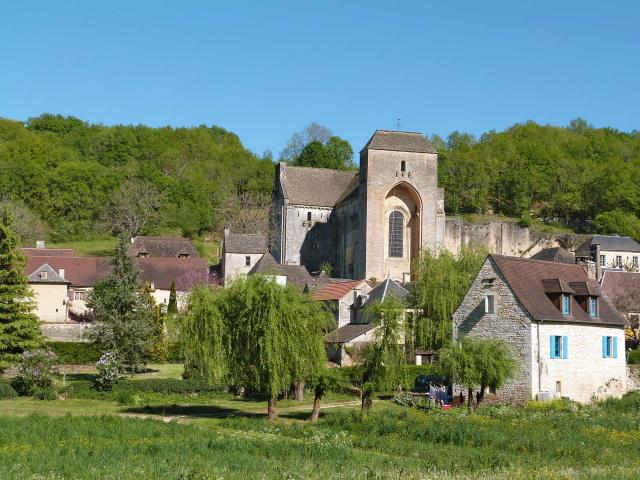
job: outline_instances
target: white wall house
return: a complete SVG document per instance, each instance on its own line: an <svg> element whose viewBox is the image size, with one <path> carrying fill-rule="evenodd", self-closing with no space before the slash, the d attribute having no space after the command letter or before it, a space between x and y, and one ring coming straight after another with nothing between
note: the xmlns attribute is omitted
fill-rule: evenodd
<svg viewBox="0 0 640 480"><path fill-rule="evenodd" d="M453 317L453 337L457 339L467 336L504 340L517 364L516 374L497 393L500 401L515 403L523 403L531 399L565 397L581 402L621 395L626 391L626 361L624 351L624 329L626 322L602 293L599 284L589 278L582 266L494 255L488 257Z"/></svg>
<svg viewBox="0 0 640 480"><path fill-rule="evenodd" d="M224 236L224 241L221 253L221 263L222 267L221 276L223 285L227 285L231 281L239 277L248 275L249 273L263 257L267 251L267 240L264 235L256 234L235 234L225 227Z"/></svg>
<svg viewBox="0 0 640 480"><path fill-rule="evenodd" d="M629 237L624 237L616 235L595 235L582 244L576 251L576 259L596 262L600 268L613 268L634 271L640 270L640 244Z"/></svg>

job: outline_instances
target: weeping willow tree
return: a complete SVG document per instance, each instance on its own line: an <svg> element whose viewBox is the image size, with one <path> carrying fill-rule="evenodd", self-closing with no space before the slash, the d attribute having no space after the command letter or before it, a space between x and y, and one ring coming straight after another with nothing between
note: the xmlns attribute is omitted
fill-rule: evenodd
<svg viewBox="0 0 640 480"><path fill-rule="evenodd" d="M208 287L204 285L195 287L189 295L186 312L184 316L181 332L182 342L181 349L185 359L185 365L187 369L196 368L199 377L211 384L220 384L225 380L228 373L228 359L230 355L228 341L229 337L225 320L222 313L222 307L224 303L223 293L215 293Z"/></svg>
<svg viewBox="0 0 640 480"><path fill-rule="evenodd" d="M448 345L451 339L451 316L459 305L482 265L488 252L483 248L475 249L463 247L457 257L445 250L436 255L426 249L413 266L416 280L411 301L412 306L418 312L413 319L411 342L415 348L437 350L444 346Z"/></svg>
<svg viewBox="0 0 640 480"><path fill-rule="evenodd" d="M277 398L288 391L293 383L302 379L315 377L327 362L323 339L323 330L327 323L327 314L323 312L319 303L293 288L278 285L273 278L255 275L236 280L226 289L214 293L205 287L196 287L189 298L185 331L185 350L188 362L196 368L199 375L211 382L219 383L224 380L230 383L265 395L268 400L268 416L271 421L277 417Z"/></svg>
<svg viewBox="0 0 640 480"><path fill-rule="evenodd" d="M387 391L394 388L403 383L403 368L406 363L404 348L404 330L405 306L394 298L388 298L382 303L377 301L366 308L365 314L370 323L375 324L374 341L368 344L364 352L361 405L361 411L364 415L372 404L371 396L374 391Z"/></svg>

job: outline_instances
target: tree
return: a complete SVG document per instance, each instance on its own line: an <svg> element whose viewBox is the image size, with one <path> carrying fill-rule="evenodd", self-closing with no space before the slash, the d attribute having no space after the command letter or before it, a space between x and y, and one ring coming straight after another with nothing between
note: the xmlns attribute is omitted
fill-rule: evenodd
<svg viewBox="0 0 640 480"><path fill-rule="evenodd" d="M255 275L245 279L238 279L220 294L221 311L224 318L228 337L229 361L233 367L230 373L235 383L266 395L268 399L268 417L271 421L277 417L277 397L287 391L294 381L311 375L316 366L325 361L322 331L319 325L326 323L326 316L318 303L291 287L278 285L273 278Z"/></svg>
<svg viewBox="0 0 640 480"><path fill-rule="evenodd" d="M170 292L169 299L167 307L167 314L174 314L178 313L177 298L176 288L176 284L175 280L173 280L170 287Z"/></svg>
<svg viewBox="0 0 640 480"><path fill-rule="evenodd" d="M473 390L479 387L478 404L483 400L485 391L488 386L494 389L500 388L514 374L516 365L504 341L465 337L462 340L439 351L439 363L442 370L449 379L455 384L459 384L468 389L468 408L471 409L473 402Z"/></svg>
<svg viewBox="0 0 640 480"><path fill-rule="evenodd" d="M302 131L294 133L289 140L280 155L281 161L293 162L301 153L305 146L315 141L325 145L333 135L331 130L315 122L312 122L306 126Z"/></svg>
<svg viewBox="0 0 640 480"><path fill-rule="evenodd" d="M115 193L103 216L106 228L115 235L125 234L131 236L136 236L141 233L145 233L158 226L161 216L161 209L164 203L164 196L154 187L148 183L135 180L128 180L123 183Z"/></svg>
<svg viewBox="0 0 640 480"><path fill-rule="evenodd" d="M484 248L476 249L463 247L457 256L447 251L441 251L438 255L426 249L412 267L415 278L415 282L410 302L413 308L417 310L418 314L413 320L412 331L412 343L416 348L436 350L448 344L451 337L451 316L460 303L485 260L487 252Z"/></svg>
<svg viewBox="0 0 640 480"><path fill-rule="evenodd" d="M594 230L599 233L606 234L617 234L631 237L640 242L640 219L636 215L619 210L604 212L596 215L594 222Z"/></svg>
<svg viewBox="0 0 640 480"><path fill-rule="evenodd" d="M13 219L12 229L16 235L19 242L23 243L29 241L33 242L37 240L43 240L47 238L48 234L48 228L45 222L41 219L28 207L21 201L0 198L0 211L7 210Z"/></svg>
<svg viewBox="0 0 640 480"><path fill-rule="evenodd" d="M361 412L364 416L372 404L372 392L393 389L402 383L401 373L403 367L406 363L403 334L405 309L401 303L392 298L387 298L384 303L376 301L365 309L365 316L374 326L374 341L368 344L363 353L363 369L361 403Z"/></svg>
<svg viewBox="0 0 640 480"><path fill-rule="evenodd" d="M326 392L332 388L339 386L342 380L340 368L329 368L325 365L315 371L309 378L309 385L313 388L314 394L314 399L312 411L310 416L310 420L313 424L318 420L320 413L321 402Z"/></svg>
<svg viewBox="0 0 640 480"><path fill-rule="evenodd" d="M12 220L7 210L3 208L0 212L0 372L19 360L20 356L24 351L36 349L42 346L43 340L38 318L33 312L34 304L31 299L33 294L28 285L27 280L23 273L25 262L24 257L17 248L17 238L11 229Z"/></svg>
<svg viewBox="0 0 640 480"><path fill-rule="evenodd" d="M101 282L96 285L89 297L88 307L92 309L92 315L95 322L88 336L103 352L110 351L115 352L123 366L130 371L137 371L148 362L150 350L154 340L154 327L155 303L148 289L140 289L138 282L138 270L133 259L127 255L128 241L125 237L120 237L117 245L112 263L113 271Z"/></svg>
<svg viewBox="0 0 640 480"><path fill-rule="evenodd" d="M312 141L304 147L299 155L293 160L292 165L299 166L345 170L350 169L354 167L352 162L353 150L348 142L336 136L330 138L326 145L317 140Z"/></svg>

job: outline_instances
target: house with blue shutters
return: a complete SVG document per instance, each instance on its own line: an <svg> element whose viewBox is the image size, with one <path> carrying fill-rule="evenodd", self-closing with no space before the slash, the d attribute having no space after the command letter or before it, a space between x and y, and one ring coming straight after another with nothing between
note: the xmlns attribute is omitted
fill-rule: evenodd
<svg viewBox="0 0 640 480"><path fill-rule="evenodd" d="M496 393L499 401L511 403L523 403L529 400L565 397L582 402L622 395L626 390L626 362L624 348L624 329L626 321L602 291L599 284L589 277L582 266L562 263L495 255L489 255L457 310L452 316L454 341L465 336L500 339L507 344L517 364L516 374Z"/></svg>

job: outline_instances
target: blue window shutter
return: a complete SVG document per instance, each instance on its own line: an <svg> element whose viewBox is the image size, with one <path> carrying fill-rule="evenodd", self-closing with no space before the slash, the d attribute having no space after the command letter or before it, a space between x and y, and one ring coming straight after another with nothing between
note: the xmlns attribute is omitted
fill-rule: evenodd
<svg viewBox="0 0 640 480"><path fill-rule="evenodd" d="M551 337L550 335L550 357L551 359L555 358L555 343L554 338L556 338L552 335Z"/></svg>
<svg viewBox="0 0 640 480"><path fill-rule="evenodd" d="M562 357L563 359L567 359L568 357L568 336L563 336L563 344Z"/></svg>
<svg viewBox="0 0 640 480"><path fill-rule="evenodd" d="M613 358L617 358L617 338L615 335L613 338Z"/></svg>
<svg viewBox="0 0 640 480"><path fill-rule="evenodd" d="M602 357L605 358L607 357L607 338L608 337L604 336L602 338Z"/></svg>

